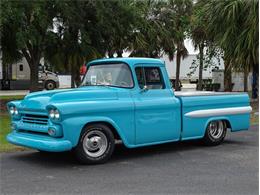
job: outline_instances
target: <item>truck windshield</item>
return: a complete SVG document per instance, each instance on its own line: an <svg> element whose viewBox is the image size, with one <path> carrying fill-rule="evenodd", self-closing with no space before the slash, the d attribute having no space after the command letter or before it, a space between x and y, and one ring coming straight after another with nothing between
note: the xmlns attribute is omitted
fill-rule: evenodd
<svg viewBox="0 0 260 195"><path fill-rule="evenodd" d="M97 86L99 85L104 86L109 86L127 88L132 88L133 86L132 74L129 68L126 64L121 63L119 64L107 64L91 65L89 66L81 86Z"/></svg>

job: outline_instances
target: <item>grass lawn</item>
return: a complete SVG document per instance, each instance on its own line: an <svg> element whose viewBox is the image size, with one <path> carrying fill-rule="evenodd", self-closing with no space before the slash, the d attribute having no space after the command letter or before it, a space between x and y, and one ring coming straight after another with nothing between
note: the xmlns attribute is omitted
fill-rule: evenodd
<svg viewBox="0 0 260 195"><path fill-rule="evenodd" d="M251 125L258 124L259 124L259 102L255 101L257 102L251 102L251 106L253 110L250 116L250 123ZM257 112L258 114L255 113Z"/></svg>
<svg viewBox="0 0 260 195"><path fill-rule="evenodd" d="M0 113L0 152L14 151L21 150L25 150L25 148L17 146L10 144L6 141L6 136L10 131L10 117L6 109L6 103L10 101L15 100L23 99L24 96L0 96L0 108L1 106Z"/></svg>
<svg viewBox="0 0 260 195"><path fill-rule="evenodd" d="M6 136L10 131L10 119L8 114L6 113L0 113L0 122L1 120L0 127L0 152L15 151L20 150L24 150L25 148L17 146L10 144L6 141Z"/></svg>
<svg viewBox="0 0 260 195"><path fill-rule="evenodd" d="M9 101L17 99L21 99L25 96L0 96L1 107L0 116L0 152L4 152L21 150L25 150L25 148L17 146L10 144L6 141L6 136L10 131L10 118L8 113L7 112L5 104ZM252 102L251 105L253 109L253 111L251 114L250 121L251 125L259 124L259 117L258 113L257 115L254 113L259 111L259 106L258 102Z"/></svg>
<svg viewBox="0 0 260 195"><path fill-rule="evenodd" d="M2 101L3 100L8 100L9 101L23 99L24 97L24 95L19 95L15 96L0 96L0 100Z"/></svg>

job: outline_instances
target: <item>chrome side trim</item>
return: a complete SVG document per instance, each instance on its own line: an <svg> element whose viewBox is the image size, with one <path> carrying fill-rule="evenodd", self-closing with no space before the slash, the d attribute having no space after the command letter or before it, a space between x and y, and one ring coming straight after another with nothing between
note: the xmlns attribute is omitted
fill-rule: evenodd
<svg viewBox="0 0 260 195"><path fill-rule="evenodd" d="M184 115L187 117L195 118L206 117L214 116L231 115L243 114L250 113L252 111L252 107L251 106L247 106L245 107L236 107L224 108L214 109L198 110L189 112Z"/></svg>

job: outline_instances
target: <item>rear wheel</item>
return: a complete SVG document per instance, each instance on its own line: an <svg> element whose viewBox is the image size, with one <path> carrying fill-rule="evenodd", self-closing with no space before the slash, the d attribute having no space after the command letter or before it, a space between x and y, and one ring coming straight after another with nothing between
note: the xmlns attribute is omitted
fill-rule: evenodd
<svg viewBox="0 0 260 195"><path fill-rule="evenodd" d="M77 158L81 163L86 164L98 164L106 162L111 156L114 150L115 140L114 141L114 136L111 130L106 125L100 124L95 124L86 127L81 134L81 136L78 144L74 150L75 153Z"/></svg>
<svg viewBox="0 0 260 195"><path fill-rule="evenodd" d="M221 120L213 120L215 121L211 121L208 125L204 136L203 141L206 145L213 146L218 145L222 143L225 137L227 129L226 126L225 122Z"/></svg>

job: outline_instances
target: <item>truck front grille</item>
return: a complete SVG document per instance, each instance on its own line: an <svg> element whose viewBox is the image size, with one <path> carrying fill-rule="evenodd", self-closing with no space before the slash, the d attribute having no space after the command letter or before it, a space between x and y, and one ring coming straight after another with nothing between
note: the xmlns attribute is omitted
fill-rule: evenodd
<svg viewBox="0 0 260 195"><path fill-rule="evenodd" d="M28 114L23 114L22 117L22 122L25 123L36 124L43 125L47 125L48 123L48 116L44 115L40 115Z"/></svg>
<svg viewBox="0 0 260 195"><path fill-rule="evenodd" d="M28 130L19 129L19 132L27 134L41 135L45 136L49 136L49 134L45 132L40 132Z"/></svg>

